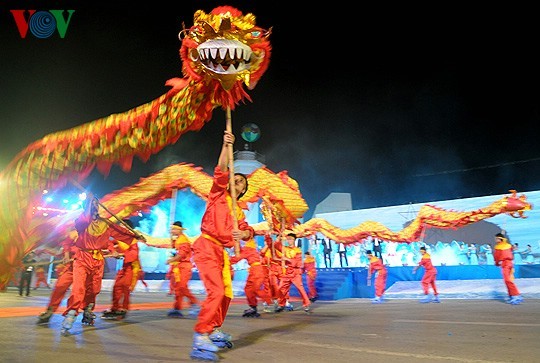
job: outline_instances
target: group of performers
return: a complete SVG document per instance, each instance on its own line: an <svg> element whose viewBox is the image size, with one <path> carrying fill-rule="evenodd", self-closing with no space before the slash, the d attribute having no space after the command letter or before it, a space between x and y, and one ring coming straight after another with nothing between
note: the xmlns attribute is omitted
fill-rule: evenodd
<svg viewBox="0 0 540 363"><path fill-rule="evenodd" d="M106 257L125 257L122 269L118 272L113 291L113 305L110 312L121 315L126 313L129 303L129 295L131 287L137 280L137 268L141 268L138 259L138 241L144 241L144 237L135 231L129 221L122 220L115 223L99 215L99 203L96 198L91 197L88 201L85 211L75 220L75 229L63 243L63 264L57 266L58 280L52 293L47 310L39 316L39 323L48 322L70 287L71 293L67 301L67 306L63 313L62 333L67 334L81 311L83 312L82 322L86 324L93 324L96 317L94 313L96 298L101 289Z"/></svg>
<svg viewBox="0 0 540 363"><path fill-rule="evenodd" d="M249 308L243 312L245 317L257 317L259 299L268 307L274 303L274 311L278 313L287 309L290 289L294 284L300 293L304 312L311 312L311 303L318 298L314 282L316 277L315 260L308 251L304 260L302 249L296 246L297 236L292 232L274 240L269 232L265 237L266 245L259 252L254 240L254 229L247 223L243 210L233 203L247 191L249 181L242 173L231 174L229 168L231 161L228 150L234 142L234 134L225 130L223 141L201 225L201 234L192 244L183 233L182 223L178 221L171 226L171 245L177 253L167 261L171 268L170 275L175 296L174 305L168 316L182 317L183 299L188 298L191 308L191 315L198 317L194 329L191 358L216 361L218 349L226 347L233 348L232 336L222 330L232 297L233 264L245 259L250 266L245 288L246 299ZM128 219L115 223L99 215L99 201L95 198L90 198L87 208L75 223L75 232L63 243L64 263L47 309L39 318L41 322L46 322L58 308L60 302L70 286L72 290L63 314L62 333L67 335L81 310L83 314L82 323L93 324L96 296L100 293L106 257L124 257L123 265L115 280L112 305L110 309L104 312L103 318L123 318L129 308L129 296L137 281L138 272L141 268L138 253L138 242L146 242L146 238L134 230ZM520 304L522 299L513 281L513 260L512 246L502 234L497 234L494 252L495 263L501 266L509 294L509 304ZM421 283L426 296L421 302L440 302L435 282L437 271L425 246L420 248L422 258L414 270L424 266L425 272ZM383 303L387 272L382 259L366 251L369 261L369 278L375 273L375 297L372 303ZM201 304L189 290L188 283L191 276L193 262L206 289L206 296ZM302 275L305 271L307 278L309 295L303 286ZM228 256L229 249L234 249L234 255ZM428 295L431 287L434 297Z"/></svg>
<svg viewBox="0 0 540 363"><path fill-rule="evenodd" d="M246 222L243 210L233 206L232 198L240 198L248 189L247 177L239 173L229 175L230 160L228 149L234 142L234 135L226 130L223 137L223 146L215 168L213 182L201 224L201 234L192 244L183 233L182 223L178 221L171 226L171 245L177 253L167 261L170 266L175 300L173 308L168 315L180 317L184 298L189 300L192 315L198 318L194 326L193 349L190 355L193 359L215 360L217 351L223 347L232 347L232 337L222 329L232 297L232 265L244 259L248 261L250 269L245 289L248 308L243 315L247 317L258 316L257 307L260 299L269 309L272 304L276 313L290 308L289 293L291 286L295 285L301 294L303 311L310 313L310 304L318 298L315 287L316 272L313 258L302 259L302 250L295 245L296 237L292 232L274 239L270 232L265 238L266 244L259 252L254 240L254 229ZM90 198L85 210L75 222L75 229L62 244L63 263L57 266L58 278L46 311L39 316L39 323L47 323L58 307L70 287L71 291L63 314L62 333L66 336L81 311L83 324L93 324L96 316L94 312L96 299L101 290L105 261L107 257L123 258L122 268L118 271L115 281L111 308L104 312L103 318L123 318L129 309L130 293L138 279L140 264L138 253L138 242L146 242L146 237L136 231L128 220L112 221L99 215L100 203L96 198ZM206 296L201 304L189 290L188 285L193 262L206 289ZM308 278L308 292L303 288L302 278L304 272ZM234 249L232 256L228 256L228 249Z"/></svg>
<svg viewBox="0 0 540 363"><path fill-rule="evenodd" d="M508 242L508 238L503 233L496 233L495 238L494 257L495 265L501 267L503 279L507 289L508 295L506 302L513 305L519 305L523 299L514 281L514 246ZM413 269L413 274L420 268L424 268L424 274L421 280L421 285L425 296L419 301L422 303L440 303L439 295L436 284L437 271L436 267L432 264L431 256L428 252L426 246L421 246L420 251L422 256L419 262ZM368 285L370 285L372 275L375 274L375 297L371 302L378 305L384 301L383 296L386 289L387 271L386 265L382 262L382 257L375 256L371 250L367 250L366 253L369 259L368 274ZM431 288L433 296L429 293Z"/></svg>
<svg viewBox="0 0 540 363"><path fill-rule="evenodd" d="M289 308L289 289L294 284L300 293L304 310L309 313L311 304L317 299L315 284L316 275L315 260L309 252L302 254L302 249L296 246L296 236L293 232L274 240L271 234L266 234L264 247L259 251L254 240L253 229L246 223L241 209L237 209L238 229L233 229L234 219L229 219L230 226L223 226L223 219L227 220L221 209L231 209L226 169L218 166L215 171L212 206L218 210L206 209L201 236L192 244L183 233L184 229L180 221L173 222L170 231L171 247L177 252L168 261L175 299L173 308L168 316L180 317L184 299L188 299L191 306L190 315L198 317L194 327L193 348L190 355L193 359L216 360L218 349L233 347L232 337L221 329L226 317L232 294L233 265L245 259L249 265L249 272L244 289L248 308L242 316L249 317L259 317L258 306L260 301L268 312L273 304L273 312L280 312ZM83 323L92 324L96 316L93 312L97 295L100 291L105 257L120 257L124 259L122 269L118 271L113 290L112 306L102 314L104 318L123 318L129 308L129 296L138 280L140 265L138 258L138 241L145 242L145 237L135 232L128 219L116 224L99 216L99 204L92 198L86 211L77 219L76 230L62 244L64 254L63 263L57 266L57 280L46 311L39 316L40 322L47 322L58 308L68 289L73 287L65 310L62 326L63 334L70 330L79 312L83 312ZM508 303L519 305L523 300L513 280L513 247L505 236L500 233L495 236L494 257L496 266L501 266L504 281L508 290ZM435 282L437 273L426 247L421 246L422 259L414 268L414 272L422 266L425 270L421 283L425 296L420 302L440 302ZM375 274L375 293L374 304L382 303L386 285L387 271L382 259L369 250L365 253L369 257L368 282ZM207 291L205 300L201 304L188 288L194 261ZM247 190L247 182L241 174L237 174L238 196ZM302 273L306 274L308 285L307 293L302 282ZM239 250L234 249L235 241L242 241ZM226 145L232 134L226 133L224 139ZM222 244L216 235L228 243ZM235 251L228 257L229 250Z"/></svg>
<svg viewBox="0 0 540 363"><path fill-rule="evenodd" d="M216 352L221 348L233 348L232 336L222 330L233 295L232 288L232 271L231 264L246 258L251 267L246 289L249 308L244 312L244 316L251 317L257 316L257 297L262 296L263 302L270 303L269 295L277 300L276 312L283 311L286 307L290 287L293 283L302 294L303 307L306 312L310 311L311 301L303 288L301 279L302 255L301 251L295 244L296 236L290 232L284 240L272 241L270 235L266 236L267 244L258 255L254 241L254 229L247 222L243 210L236 205L236 201L246 193L248 188L248 179L242 173L232 173L229 167L233 164L232 149L235 138L231 131L225 130L223 138L223 143L214 174L212 186L207 201L207 206L202 218L200 235L192 245L193 259L206 290L206 297L202 303L194 329L193 344L190 356L193 359L216 361L220 359ZM260 255L267 257L269 269L265 270L257 267L265 262ZM268 282L266 295L259 293L265 280ZM231 248L235 250L231 261L227 251Z"/></svg>

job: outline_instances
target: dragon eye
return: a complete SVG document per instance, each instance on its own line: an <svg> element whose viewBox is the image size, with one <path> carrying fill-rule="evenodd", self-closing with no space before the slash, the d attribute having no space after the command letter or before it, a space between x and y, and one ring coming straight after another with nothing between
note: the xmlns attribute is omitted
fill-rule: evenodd
<svg viewBox="0 0 540 363"><path fill-rule="evenodd" d="M182 40L187 37L195 38L196 37L201 35L203 31L202 30L199 26L192 26L191 28L187 29L184 28L184 29L179 32L178 37L181 41Z"/></svg>
<svg viewBox="0 0 540 363"><path fill-rule="evenodd" d="M192 26L189 30L188 32L191 37L201 36L200 35L204 32L202 28L198 26Z"/></svg>
<svg viewBox="0 0 540 363"><path fill-rule="evenodd" d="M249 39L258 39L262 37L263 35L263 30L262 32L260 28L252 28L251 30L245 33L245 37Z"/></svg>

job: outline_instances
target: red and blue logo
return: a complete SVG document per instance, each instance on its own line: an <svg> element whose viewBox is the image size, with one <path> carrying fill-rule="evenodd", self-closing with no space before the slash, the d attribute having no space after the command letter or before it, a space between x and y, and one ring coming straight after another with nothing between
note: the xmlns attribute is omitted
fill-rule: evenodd
<svg viewBox="0 0 540 363"><path fill-rule="evenodd" d="M10 10L11 14L12 14L21 38L25 39L29 33L36 38L43 39L51 37L57 31L60 38L65 38L69 26L74 12L76 10Z"/></svg>

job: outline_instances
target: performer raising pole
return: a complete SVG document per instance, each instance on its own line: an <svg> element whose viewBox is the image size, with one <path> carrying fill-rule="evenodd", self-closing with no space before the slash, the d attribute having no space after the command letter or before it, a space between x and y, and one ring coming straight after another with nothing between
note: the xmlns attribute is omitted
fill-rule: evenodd
<svg viewBox="0 0 540 363"><path fill-rule="evenodd" d="M208 197L206 208L201 221L201 234L193 244L193 259L199 271L199 275L206 289L206 298L203 302L194 329L193 345L190 355L191 359L215 361L219 359L216 353L220 347L232 347L231 336L220 330L224 321L231 301L233 297L232 278L228 254L226 248L231 248L238 244L240 239L247 241L253 238L255 230L247 224L243 210L235 207L237 198L241 198L247 190L248 186L247 178L242 174L229 172L229 167L232 163L232 145L235 139L231 131L224 130L223 141L217 165L214 169L213 182Z"/></svg>

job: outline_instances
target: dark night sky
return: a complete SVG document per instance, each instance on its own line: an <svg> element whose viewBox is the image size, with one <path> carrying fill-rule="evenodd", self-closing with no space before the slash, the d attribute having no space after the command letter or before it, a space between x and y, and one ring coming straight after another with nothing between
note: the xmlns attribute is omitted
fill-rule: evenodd
<svg viewBox="0 0 540 363"><path fill-rule="evenodd" d="M273 27L271 66L251 94L253 102L239 105L231 116L237 140L236 149L242 149L241 126L252 121L261 128L261 139L253 144L255 150L266 157L266 166L275 172L286 170L297 182L311 210L331 192L351 192L354 209L508 193L509 188L522 192L540 189L540 155L537 138L540 118L538 35L533 9L502 8L470 9L447 3L448 8L391 6L384 4L352 10L348 2L330 2L323 7L289 8L276 1L178 1L174 7L163 1L150 2L152 9L129 2L106 5L85 1L47 3L18 1L0 6L0 170L26 145L51 133L69 128L152 101L168 90L164 83L169 78L181 76L178 33L183 24L192 25L195 9L209 11L216 5L232 5L255 14L259 27ZM216 109L212 120L200 132L191 132L144 163L136 161L130 175L115 167L107 179L95 174L90 178L98 195L126 186L172 163L190 162L210 173L215 164L225 123L224 111ZM46 39L20 38L9 9L76 9L64 40L56 34Z"/></svg>

